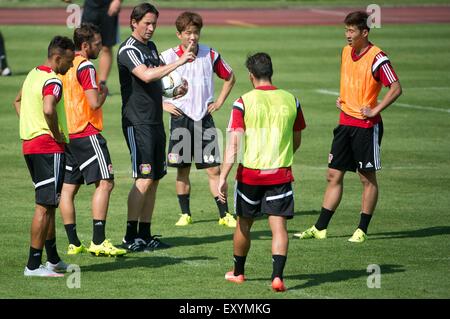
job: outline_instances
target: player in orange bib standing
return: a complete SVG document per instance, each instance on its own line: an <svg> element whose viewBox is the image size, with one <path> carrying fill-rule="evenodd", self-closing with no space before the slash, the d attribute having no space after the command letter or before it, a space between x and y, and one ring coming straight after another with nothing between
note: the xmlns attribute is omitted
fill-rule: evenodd
<svg viewBox="0 0 450 319"><path fill-rule="evenodd" d="M77 254L87 251L96 255L118 256L126 254L126 250L114 247L105 236L105 226L110 197L114 184L114 178L112 164L106 141L101 134L103 127L103 116L102 109L108 93L107 87L103 85L98 85L96 70L90 59L96 59L102 47L102 40L99 29L94 24L83 24L74 31L74 41L76 49L76 53L72 68L61 78L63 83L64 102L67 118L70 142L66 149L66 169L60 204L62 218L69 241L68 254ZM83 183L95 185L92 201L93 235L89 248L84 247L77 235L74 199L80 187Z"/></svg>
<svg viewBox="0 0 450 319"><path fill-rule="evenodd" d="M341 66L340 95L335 104L340 110L339 124L334 130L334 137L328 161L327 186L325 193L320 215L315 225L301 233L293 234L296 238L305 239L311 238L325 239L328 225L341 200L343 192L343 182L346 171L357 171L363 187L360 222L349 242L362 243L367 239L367 229L377 203L378 195L378 187L376 175L376 171L381 169L380 154L380 148L383 131L383 125L380 113L395 101L402 93L401 85L387 55L379 48L371 43L368 38L370 28L368 24L368 14L358 10L347 15L344 21L345 27L345 35L348 43L342 51ZM390 88L380 102L377 98L383 85Z"/></svg>

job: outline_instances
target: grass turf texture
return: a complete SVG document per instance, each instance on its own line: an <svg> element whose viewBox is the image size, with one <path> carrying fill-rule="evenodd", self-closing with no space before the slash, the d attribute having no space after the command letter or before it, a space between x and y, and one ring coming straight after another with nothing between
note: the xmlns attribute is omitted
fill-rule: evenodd
<svg viewBox="0 0 450 319"><path fill-rule="evenodd" d="M369 229L369 239L363 246L347 243L359 220L361 186L357 176L351 172L346 176L344 198L328 229L329 239L322 241L304 241L291 239L285 274L286 283L289 289L285 294L275 294L270 291L271 257L271 235L265 219L254 223L251 249L246 266L247 283L238 286L223 280L224 273L232 268L232 230L217 226L217 208L208 190L206 173L193 169L191 175L192 189L191 202L194 224L185 228L174 227L179 211L174 186L176 173L172 168L159 186L152 228L153 234L163 234L163 240L175 246L169 250L151 253L131 254L123 258L96 258L89 255L66 256L67 240L58 210L57 215L57 242L61 256L66 262L81 266L81 289L69 289L66 285L68 274L62 279L25 278L22 273L28 256L30 222L33 214L34 192L21 150L18 134L18 121L11 104L28 71L45 60L47 44L54 34L72 35L67 28L39 26L1 26L5 38L9 64L15 76L0 79L1 104L0 129L0 202L2 221L0 225L0 266L1 298L450 298L449 261L450 218L449 214L450 144L449 113L414 109L393 105L383 113L385 129L382 146L383 170L379 173L380 195L378 207ZM340 49L345 44L342 26L327 27L251 28L205 27L201 41L216 48L233 68L237 77L237 83L226 103L214 116L218 128L224 129L228 122L232 101L251 88L243 63L248 52L267 51L272 55L275 69L274 84L297 95L301 101L308 127L304 132L302 146L296 155L294 164L296 217L287 223L290 235L312 225L316 220L326 184L325 176L328 153L338 113L334 105L335 96L318 93L317 89L338 91ZM446 109L450 98L450 60L448 54L450 25L387 25L371 32L371 40L388 52L405 91L399 103ZM128 150L122 134L120 118L120 98L116 63L114 63L109 84L111 95L104 106L105 135L113 159L116 186L112 194L107 224L107 236L116 244L120 242L125 230L127 194L132 183ZM90 204L92 186L82 186L76 202L79 237L88 245L92 235ZM154 38L160 51L177 44L174 27L159 27ZM367 289L367 266L376 263L381 266L381 289ZM129 33L124 26L121 31L122 41ZM169 118L165 115L166 130Z"/></svg>

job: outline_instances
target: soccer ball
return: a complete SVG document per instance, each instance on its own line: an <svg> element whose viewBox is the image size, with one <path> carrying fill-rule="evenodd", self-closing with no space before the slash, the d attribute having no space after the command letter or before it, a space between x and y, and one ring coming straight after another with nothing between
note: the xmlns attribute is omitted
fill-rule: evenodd
<svg viewBox="0 0 450 319"><path fill-rule="evenodd" d="M181 76L178 72L174 71L173 71L161 79L162 87L163 91L163 95L168 98L171 98L177 95L177 89L183 84L183 80Z"/></svg>

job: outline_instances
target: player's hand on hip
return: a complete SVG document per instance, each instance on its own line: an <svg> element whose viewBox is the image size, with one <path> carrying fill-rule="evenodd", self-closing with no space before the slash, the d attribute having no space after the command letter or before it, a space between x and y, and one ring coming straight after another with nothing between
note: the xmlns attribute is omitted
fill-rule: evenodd
<svg viewBox="0 0 450 319"><path fill-rule="evenodd" d="M219 179L218 189L219 195L218 193L219 200L223 203L225 203L227 198L228 185L225 179Z"/></svg>
<svg viewBox="0 0 450 319"><path fill-rule="evenodd" d="M208 105L208 113L210 113L210 114L220 109L221 105L220 106L217 102L213 102L209 104Z"/></svg>
<svg viewBox="0 0 450 319"><path fill-rule="evenodd" d="M339 96L336 100L336 107L341 110L342 108L342 102L343 102Z"/></svg>
<svg viewBox="0 0 450 319"><path fill-rule="evenodd" d="M163 109L167 112L177 117L182 115L182 111L172 104L171 103L163 102Z"/></svg>
<svg viewBox="0 0 450 319"><path fill-rule="evenodd" d="M365 106L360 109L360 111L361 115L365 118L371 118L376 116L377 114L377 112L376 112L368 106Z"/></svg>

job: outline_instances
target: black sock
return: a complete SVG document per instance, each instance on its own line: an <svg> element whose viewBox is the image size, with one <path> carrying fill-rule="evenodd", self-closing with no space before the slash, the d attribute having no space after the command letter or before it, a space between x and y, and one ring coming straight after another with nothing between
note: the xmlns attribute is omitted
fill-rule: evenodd
<svg viewBox="0 0 450 319"><path fill-rule="evenodd" d="M372 215L367 214L363 212L361 212L360 217L360 222L358 228L360 228L366 235L367 233L368 227L372 217Z"/></svg>
<svg viewBox="0 0 450 319"><path fill-rule="evenodd" d="M0 34L0 70L2 70L8 67L6 59L6 55L4 43L3 37L1 33Z"/></svg>
<svg viewBox="0 0 450 319"><path fill-rule="evenodd" d="M129 242L129 241L133 240L138 237L137 236L138 222L139 221L127 221L127 225L125 237L125 241Z"/></svg>
<svg viewBox="0 0 450 319"><path fill-rule="evenodd" d="M104 220L95 220L94 218L93 223L93 240L92 240L95 245L98 245L102 243L105 239L105 227L106 221Z"/></svg>
<svg viewBox="0 0 450 319"><path fill-rule="evenodd" d="M30 246L29 257L27 265L27 268L30 270L34 270L38 268L40 266L42 258L42 254L43 250L41 249L36 249Z"/></svg>
<svg viewBox="0 0 450 319"><path fill-rule="evenodd" d="M218 208L220 217L221 218L225 217L225 216L228 211L228 206L227 202L224 203L220 201L218 196L214 198Z"/></svg>
<svg viewBox="0 0 450 319"><path fill-rule="evenodd" d="M144 222L139 222L139 226L138 237L146 241L148 241L151 237L151 232L150 230L151 224L149 221L148 223Z"/></svg>
<svg viewBox="0 0 450 319"><path fill-rule="evenodd" d="M190 207L190 194L185 194L181 195L177 195L182 214L187 214L190 216L191 216Z"/></svg>
<svg viewBox="0 0 450 319"><path fill-rule="evenodd" d="M46 240L45 243L45 248L47 256L47 259L50 263L55 264L59 262L61 260L58 254L56 246L56 238L52 238L54 239Z"/></svg>
<svg viewBox="0 0 450 319"><path fill-rule="evenodd" d="M238 256L234 255L234 275L237 276L242 274L243 276L244 272L244 269L246 260L246 256Z"/></svg>
<svg viewBox="0 0 450 319"><path fill-rule="evenodd" d="M4 55L0 55L0 70L2 70L6 68L7 68L7 66L6 57Z"/></svg>
<svg viewBox="0 0 450 319"><path fill-rule="evenodd" d="M77 235L76 226L76 224L68 224L64 225L69 242L69 244L72 244L76 246L80 246L81 244L81 243Z"/></svg>
<svg viewBox="0 0 450 319"><path fill-rule="evenodd" d="M327 228L330 221L334 213L334 211L329 210L323 207L321 209L321 213L315 225L315 226L319 231Z"/></svg>
<svg viewBox="0 0 450 319"><path fill-rule="evenodd" d="M285 265L287 257L288 256L278 255L272 255L273 268L272 279L272 281L275 277L279 277L282 281L283 279L283 272Z"/></svg>

